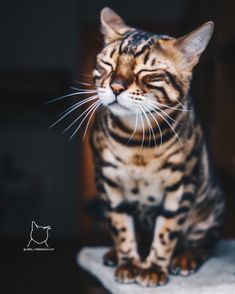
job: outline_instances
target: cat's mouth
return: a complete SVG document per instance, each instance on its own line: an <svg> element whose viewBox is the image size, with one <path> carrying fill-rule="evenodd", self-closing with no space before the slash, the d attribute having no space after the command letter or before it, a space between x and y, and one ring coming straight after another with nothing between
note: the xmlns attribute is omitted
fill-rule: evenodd
<svg viewBox="0 0 235 294"><path fill-rule="evenodd" d="M115 100L116 101L114 101L110 103L109 102L109 106L115 105L119 103Z"/></svg>
<svg viewBox="0 0 235 294"><path fill-rule="evenodd" d="M108 104L109 107L112 107L124 109L130 111L130 109L121 104L116 100Z"/></svg>

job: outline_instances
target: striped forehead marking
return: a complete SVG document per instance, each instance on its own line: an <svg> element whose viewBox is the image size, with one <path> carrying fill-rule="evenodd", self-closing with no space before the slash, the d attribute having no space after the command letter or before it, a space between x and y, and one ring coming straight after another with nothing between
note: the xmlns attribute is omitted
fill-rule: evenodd
<svg viewBox="0 0 235 294"><path fill-rule="evenodd" d="M154 44L157 40L162 39L169 39L171 38L165 35L160 35L149 32L141 31L143 30L139 30L135 29L137 30L127 33L122 42L119 48L119 54L125 54L132 55L136 57L142 54L145 50L150 49L150 46Z"/></svg>

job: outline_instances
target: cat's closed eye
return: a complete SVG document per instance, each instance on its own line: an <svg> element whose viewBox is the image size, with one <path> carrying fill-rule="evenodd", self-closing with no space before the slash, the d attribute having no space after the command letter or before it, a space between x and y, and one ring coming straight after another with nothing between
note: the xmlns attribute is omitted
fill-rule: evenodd
<svg viewBox="0 0 235 294"><path fill-rule="evenodd" d="M144 76L142 79L143 83L147 84L146 85L150 84L150 85L154 83L160 82L164 82L165 80L164 81L164 76L160 75L152 75L150 76Z"/></svg>

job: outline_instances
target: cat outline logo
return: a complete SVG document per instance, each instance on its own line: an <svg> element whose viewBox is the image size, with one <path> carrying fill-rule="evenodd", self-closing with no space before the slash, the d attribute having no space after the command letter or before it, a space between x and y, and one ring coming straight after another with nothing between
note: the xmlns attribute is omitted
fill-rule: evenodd
<svg viewBox="0 0 235 294"><path fill-rule="evenodd" d="M35 221L32 221L31 224L30 239L24 251L52 251L55 249L49 247L47 242L49 237L49 230L51 230L51 227L49 226L41 226L37 225Z"/></svg>

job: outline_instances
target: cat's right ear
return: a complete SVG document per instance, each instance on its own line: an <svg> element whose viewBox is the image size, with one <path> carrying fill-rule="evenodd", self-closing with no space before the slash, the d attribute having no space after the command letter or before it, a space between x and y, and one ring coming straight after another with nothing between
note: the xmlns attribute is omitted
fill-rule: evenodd
<svg viewBox="0 0 235 294"><path fill-rule="evenodd" d="M214 29L214 23L211 21L205 23L190 33L184 36L177 39L176 38L175 44L176 48L181 52L183 57L183 61L182 64L184 68L188 68L192 69L197 63L202 52L204 51L210 40Z"/></svg>
<svg viewBox="0 0 235 294"><path fill-rule="evenodd" d="M105 43L108 43L113 41L119 38L126 32L131 29L125 23L122 18L111 9L107 7L103 8L100 15L101 25L101 31L104 36Z"/></svg>
<svg viewBox="0 0 235 294"><path fill-rule="evenodd" d="M38 226L34 221L32 221L31 225L32 231L35 227L37 230Z"/></svg>

